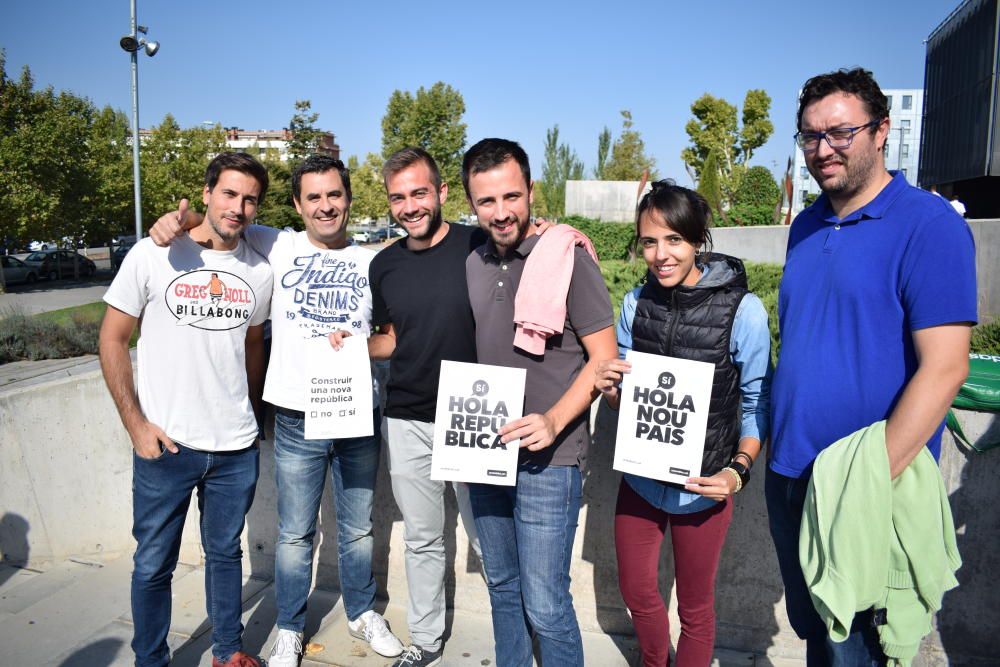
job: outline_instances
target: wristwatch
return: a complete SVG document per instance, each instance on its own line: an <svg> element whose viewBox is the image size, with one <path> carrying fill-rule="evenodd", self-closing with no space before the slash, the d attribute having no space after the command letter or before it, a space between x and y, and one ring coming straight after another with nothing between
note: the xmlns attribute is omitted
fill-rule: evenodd
<svg viewBox="0 0 1000 667"><path fill-rule="evenodd" d="M746 486L749 480L750 471L743 463L733 460L735 461L730 462L727 467L735 472L739 477L741 484L741 488Z"/></svg>

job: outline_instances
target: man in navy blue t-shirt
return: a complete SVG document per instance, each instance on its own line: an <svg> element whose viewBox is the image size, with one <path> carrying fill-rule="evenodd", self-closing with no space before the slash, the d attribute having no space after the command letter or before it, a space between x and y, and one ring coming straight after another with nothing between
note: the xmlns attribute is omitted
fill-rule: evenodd
<svg viewBox="0 0 1000 667"><path fill-rule="evenodd" d="M835 441L875 422L886 419L886 445L891 476L895 479L926 445L935 456L939 455L944 415L967 374L970 330L977 317L974 248L970 228L945 200L909 185L902 174L884 169L884 149L890 129L887 100L868 71L854 68L817 76L806 82L799 100L797 141L809 170L824 193L797 217L791 227L779 301L782 350L772 386L772 452L765 484L769 518L783 578L789 619L798 635L807 641L807 664L878 664L883 659L869 619L858 618L847 642L827 642L825 626L814 609L799 565L798 544L803 502L816 456Z"/></svg>

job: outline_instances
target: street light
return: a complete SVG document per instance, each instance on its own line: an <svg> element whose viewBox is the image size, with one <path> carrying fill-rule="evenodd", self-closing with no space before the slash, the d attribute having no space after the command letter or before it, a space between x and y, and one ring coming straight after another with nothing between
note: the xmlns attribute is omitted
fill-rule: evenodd
<svg viewBox="0 0 1000 667"><path fill-rule="evenodd" d="M139 38L139 33L146 35L148 30L146 26L137 25L136 12L136 0L131 0L131 34L122 37L119 43L122 49L130 54L131 66L133 163L134 192L135 206L135 230L136 242L142 238L141 207L141 195L139 149L138 84L138 60L137 55L140 49L144 51L148 57L153 57L158 51L160 46L157 41L148 41L144 38Z"/></svg>

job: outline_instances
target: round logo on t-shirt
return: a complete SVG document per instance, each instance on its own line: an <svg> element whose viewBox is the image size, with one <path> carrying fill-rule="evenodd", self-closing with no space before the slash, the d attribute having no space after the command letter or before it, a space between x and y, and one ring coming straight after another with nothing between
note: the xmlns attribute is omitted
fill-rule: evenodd
<svg viewBox="0 0 1000 667"><path fill-rule="evenodd" d="M249 321L255 309L256 297L250 285L238 275L218 270L200 269L180 275L168 285L164 299L177 321L177 326L190 326L205 330L223 331L236 328Z"/></svg>

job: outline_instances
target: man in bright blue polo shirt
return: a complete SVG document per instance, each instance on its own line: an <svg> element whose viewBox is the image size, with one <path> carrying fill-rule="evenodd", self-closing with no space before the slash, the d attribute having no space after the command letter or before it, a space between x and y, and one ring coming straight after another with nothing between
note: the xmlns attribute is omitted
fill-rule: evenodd
<svg viewBox="0 0 1000 667"><path fill-rule="evenodd" d="M822 450L844 436L886 418L886 446L893 479L926 447L939 456L944 414L967 374L970 330L977 317L973 236L968 226L943 199L909 185L901 173L889 173L884 166L884 150L890 127L887 101L869 71L854 68L817 76L806 82L799 99L797 140L808 168L824 192L813 205L801 212L791 227L785 267L779 294L781 354L772 386L772 450L765 485L770 524L784 584L788 616L798 636L806 640L808 665L870 665L884 662L869 614L858 614L848 641L838 644L826 640L826 629L812 605L799 563L798 547L803 501L815 458Z"/></svg>

